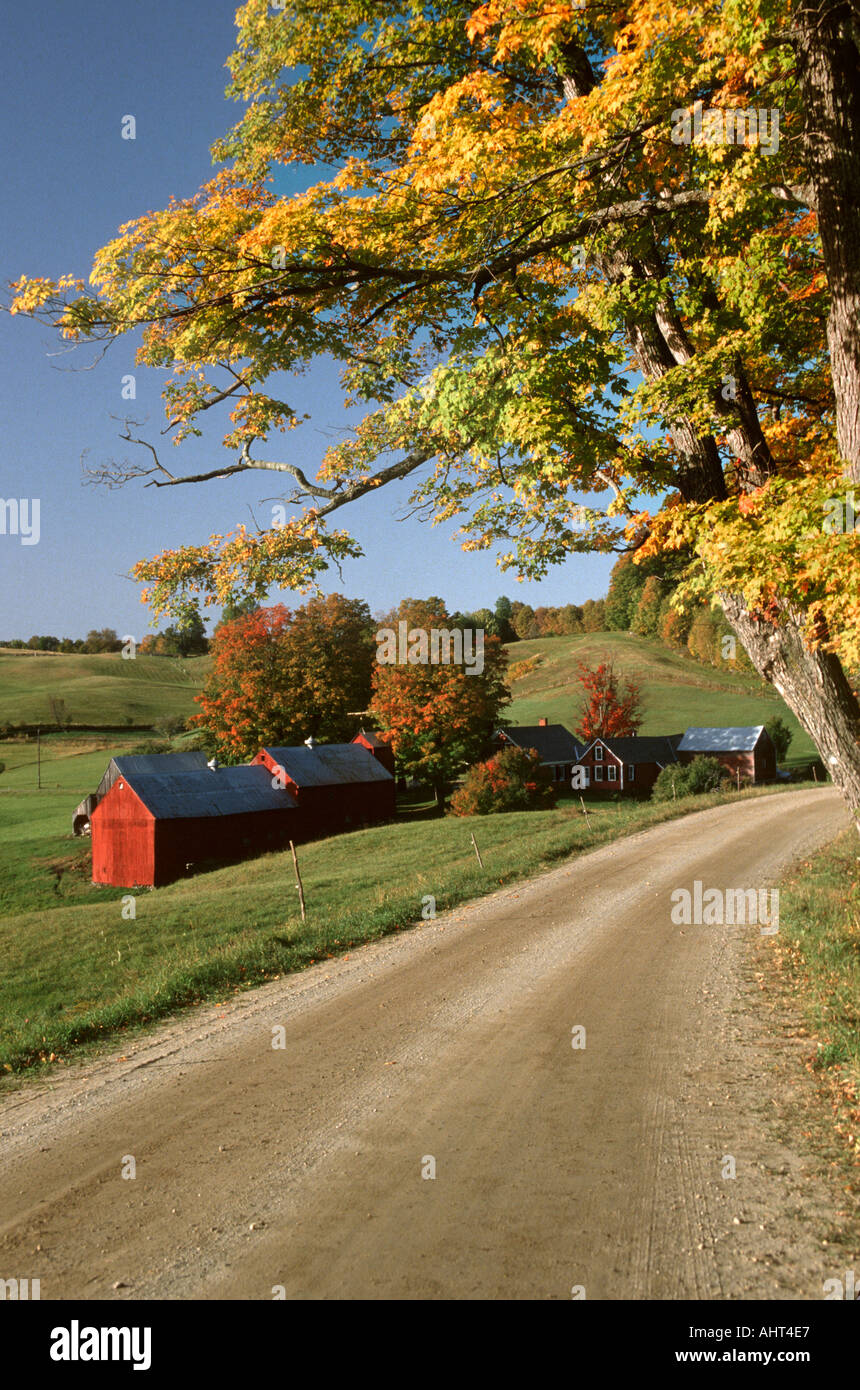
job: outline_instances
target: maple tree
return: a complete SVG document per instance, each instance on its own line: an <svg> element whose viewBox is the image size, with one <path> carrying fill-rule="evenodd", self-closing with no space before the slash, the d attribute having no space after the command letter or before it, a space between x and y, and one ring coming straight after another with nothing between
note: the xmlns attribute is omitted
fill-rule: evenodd
<svg viewBox="0 0 860 1390"><path fill-rule="evenodd" d="M585 702L575 732L579 738L589 741L597 737L609 738L635 735L641 723L641 687L634 679L626 679L623 684L614 669L611 661L603 661L593 670L581 662L576 675L582 686Z"/></svg>
<svg viewBox="0 0 860 1390"><path fill-rule="evenodd" d="M675 599L718 602L760 674L773 683L810 734L852 809L860 812L860 706L848 674L860 665L860 537L853 526L824 530L826 504L860 481L860 33L852 0L492 0L476 6L456 0L287 0L276 10L252 0L240 8L230 90L248 109L214 154L226 164L197 195L131 221L95 258L90 292L75 278L19 280L11 308L47 319L71 339L109 338L142 327L139 362L172 370L164 395L173 443L202 430L210 408L229 407L228 462L191 476L171 472L152 445L134 473L163 488L261 470L285 475L296 510L277 528L236 531L143 560L134 568L156 610L180 615L197 604L263 596L273 584L309 590L328 566L360 549L329 517L396 479L414 479L413 503L441 521L458 518L465 549L505 545L502 564L535 579L575 551L627 551L639 560L670 552L688 567ZM346 401L367 411L354 432L325 452L315 480L267 446L300 417L274 384L279 373L297 374L322 353L340 361ZM278 168L291 162L335 170L290 198L275 191ZM128 474L109 464L102 475L114 483Z"/></svg>
<svg viewBox="0 0 860 1390"><path fill-rule="evenodd" d="M442 808L447 787L465 768L480 759L498 722L500 710L511 700L504 679L508 657L499 637L484 635L481 668L474 661L472 671L465 662L378 662L374 668L370 709L376 723L394 751L398 772L432 786L438 808ZM386 621L394 629L405 622L407 632L451 631L453 626L443 601L435 597L425 600L405 599Z"/></svg>
<svg viewBox="0 0 860 1390"><path fill-rule="evenodd" d="M365 603L335 594L311 599L293 612L282 605L257 610L220 625L212 640L213 666L205 689L196 698L202 710L188 722L208 733L214 752L237 762L254 756L263 744L297 745L311 736L321 741L350 741L355 731L354 713L365 708L370 694L371 670L375 649L369 609Z"/></svg>

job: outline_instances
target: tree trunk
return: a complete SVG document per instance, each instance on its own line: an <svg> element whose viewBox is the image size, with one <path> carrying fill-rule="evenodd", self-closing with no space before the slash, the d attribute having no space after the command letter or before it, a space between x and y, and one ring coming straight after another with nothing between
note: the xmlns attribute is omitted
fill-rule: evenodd
<svg viewBox="0 0 860 1390"><path fill-rule="evenodd" d="M816 200L819 229L830 296L827 333L831 372L836 400L837 441L849 480L860 484L860 76L860 16L850 0L826 4L801 2L796 5L794 29L805 109L805 150Z"/></svg>
<svg viewBox="0 0 860 1390"><path fill-rule="evenodd" d="M778 627L753 617L738 597L724 594L718 596L727 617L759 673L773 685L813 739L820 752L828 772L848 804L860 833L860 706L837 657L827 651L808 648L798 625L790 621Z"/></svg>
<svg viewBox="0 0 860 1390"><path fill-rule="evenodd" d="M837 439L848 482L860 482L860 98L857 76L860 56L860 19L851 0L796 0L792 33L805 103L805 145L815 197L831 301L828 323L828 344L836 404ZM828 772L846 800L860 833L860 706L836 654L806 646L800 626L787 615L784 623L772 624L752 613L739 595L718 595L726 616L761 676L774 686L817 745ZM627 333L636 363L645 380L655 381L677 363L688 361L695 351L670 296L661 302L652 316L628 320ZM727 440L743 466L739 479L742 492L761 485L773 468L742 362L736 362L737 398L728 409L715 400L725 420ZM672 430L675 446L684 459L675 481L684 501L708 502L728 495L715 439L698 436L690 421L681 417ZM634 256L621 241L597 260L608 281L617 283L629 272L637 279L663 279L662 259L655 239L649 252ZM560 81L567 100L591 90L598 80L583 50L572 44L564 53L566 73Z"/></svg>

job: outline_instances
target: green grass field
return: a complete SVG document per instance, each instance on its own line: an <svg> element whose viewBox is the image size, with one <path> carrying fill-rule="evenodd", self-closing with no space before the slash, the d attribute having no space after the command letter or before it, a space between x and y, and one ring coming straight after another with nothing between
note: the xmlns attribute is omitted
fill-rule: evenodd
<svg viewBox="0 0 860 1390"><path fill-rule="evenodd" d="M860 1084L860 875L858 871L858 838L853 828L805 864L781 895L780 921L781 939L790 946L793 968L803 981L809 1021L821 1038L819 1064L846 1068Z"/></svg>
<svg viewBox="0 0 860 1390"><path fill-rule="evenodd" d="M204 683L210 664L209 656L180 660L141 655L130 661L118 654L80 654L28 653L0 647L0 724L33 724L44 721L46 729L54 724L50 701L52 697L64 700L67 720L73 724L118 728L124 725L145 726L164 716L187 716L195 713L194 696Z"/></svg>
<svg viewBox="0 0 860 1390"><path fill-rule="evenodd" d="M541 716L574 728L581 702L575 672L580 659L594 664L608 655L622 674L640 679L644 695L643 734L682 732L688 725L757 724L778 713L796 733L786 762L806 761L817 755L811 741L773 689L753 675L705 667L651 639L624 633L597 633L570 637L542 638L509 646L511 664L540 656L538 668L512 684L513 703L505 713L515 723L535 723ZM126 661L118 654L96 655L34 654L0 648L0 723L53 724L49 698L63 698L69 722L113 729L147 727L166 715L189 716L197 711L194 696L204 684L211 663L208 657L177 660L146 656ZM0 757L11 766L7 748Z"/></svg>
<svg viewBox="0 0 860 1390"><path fill-rule="evenodd" d="M575 671L580 660L593 666L608 656L622 677L635 677L642 684L644 717L640 732L644 735L683 732L689 725L756 725L778 714L795 731L785 765L806 761L818 756L814 744L773 689L755 675L706 667L652 639L614 632L539 639L515 643L508 648L511 664L540 656L540 665L512 684L513 704L504 712L511 723L536 724L541 716L574 730L582 703Z"/></svg>

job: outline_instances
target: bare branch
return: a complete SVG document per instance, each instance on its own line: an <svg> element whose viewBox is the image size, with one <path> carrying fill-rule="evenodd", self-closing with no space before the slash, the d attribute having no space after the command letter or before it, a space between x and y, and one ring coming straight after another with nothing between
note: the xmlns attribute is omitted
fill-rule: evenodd
<svg viewBox="0 0 860 1390"><path fill-rule="evenodd" d="M120 435L120 438L139 445L149 450L153 457L155 465L155 469L147 470L151 472L158 470L164 473L169 480L174 481L174 477L164 465L160 461L155 447L147 441L131 435L129 426L137 422L132 421L126 421L126 431Z"/></svg>

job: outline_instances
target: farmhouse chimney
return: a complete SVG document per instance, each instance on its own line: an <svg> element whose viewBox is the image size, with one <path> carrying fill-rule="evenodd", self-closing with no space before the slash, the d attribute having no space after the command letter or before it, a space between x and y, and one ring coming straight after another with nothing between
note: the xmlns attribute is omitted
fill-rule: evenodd
<svg viewBox="0 0 860 1390"><path fill-rule="evenodd" d="M544 716L539 719L539 727L547 727L547 720Z"/></svg>
<svg viewBox="0 0 860 1390"><path fill-rule="evenodd" d="M315 746L315 741L312 735L305 740L305 744L309 749L313 749Z"/></svg>

